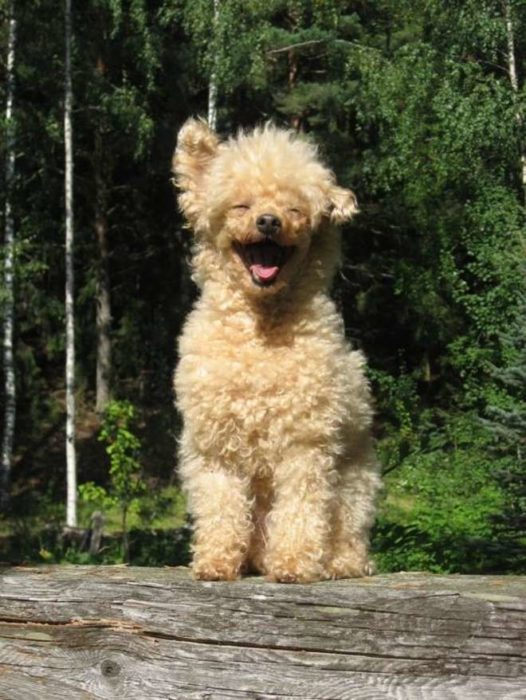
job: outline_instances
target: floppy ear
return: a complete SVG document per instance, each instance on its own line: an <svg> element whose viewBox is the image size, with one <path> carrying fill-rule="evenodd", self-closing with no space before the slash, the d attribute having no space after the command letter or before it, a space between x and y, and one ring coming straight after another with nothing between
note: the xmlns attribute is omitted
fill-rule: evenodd
<svg viewBox="0 0 526 700"><path fill-rule="evenodd" d="M329 192L329 217L333 223L340 224L351 219L354 214L358 212L358 205L356 197L351 190L334 185Z"/></svg>
<svg viewBox="0 0 526 700"><path fill-rule="evenodd" d="M190 119L185 122L178 135L177 143L172 162L172 170L174 174L173 183L181 190L178 199L180 207L188 221L193 225L195 225L203 204L204 197L202 189L203 177L216 154L219 142L218 138L203 120Z"/></svg>

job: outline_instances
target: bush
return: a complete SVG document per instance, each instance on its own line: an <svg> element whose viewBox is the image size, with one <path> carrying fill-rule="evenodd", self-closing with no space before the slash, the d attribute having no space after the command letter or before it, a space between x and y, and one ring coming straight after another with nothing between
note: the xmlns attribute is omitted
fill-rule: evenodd
<svg viewBox="0 0 526 700"><path fill-rule="evenodd" d="M403 461L401 466L387 475L384 494L374 535L374 548L380 571L423 569L436 572L474 573L492 571L524 571L525 561L516 543L499 538L496 522L503 506L504 493L497 479L495 459L490 450L491 436L473 413L454 418L427 436L426 445L417 447Z"/></svg>
<svg viewBox="0 0 526 700"><path fill-rule="evenodd" d="M129 557L128 523L127 519L130 508L145 491L147 487L141 477L141 469L139 459L141 443L133 431L135 419L135 410L132 404L126 401L111 401L105 411L99 440L106 444L106 451L110 459L110 466L109 471L111 484L110 491L112 497L118 502L121 513L122 537L122 557L126 562Z"/></svg>

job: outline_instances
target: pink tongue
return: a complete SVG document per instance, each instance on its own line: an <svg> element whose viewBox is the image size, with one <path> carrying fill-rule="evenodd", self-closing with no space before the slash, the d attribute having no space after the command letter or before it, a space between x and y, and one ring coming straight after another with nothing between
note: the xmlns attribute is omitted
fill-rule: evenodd
<svg viewBox="0 0 526 700"><path fill-rule="evenodd" d="M269 281L274 279L278 275L280 267L275 266L266 266L259 264L254 264L250 266L251 273L256 276L260 280L265 281Z"/></svg>

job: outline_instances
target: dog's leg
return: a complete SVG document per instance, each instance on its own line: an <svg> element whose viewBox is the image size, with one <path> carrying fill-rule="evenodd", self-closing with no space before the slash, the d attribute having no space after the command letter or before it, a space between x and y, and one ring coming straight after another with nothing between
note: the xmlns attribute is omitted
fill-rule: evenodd
<svg viewBox="0 0 526 700"><path fill-rule="evenodd" d="M221 468L207 469L203 466L193 471L192 476L186 481L185 486L189 496L190 508L195 521L192 570L195 578L206 580L233 580L238 578L246 557L253 525L251 515L251 503L249 493L249 480Z"/></svg>
<svg viewBox="0 0 526 700"><path fill-rule="evenodd" d="M254 524L247 561L248 565L248 571L260 573L265 573L265 561L264 561L268 538L267 535L267 517L271 507L273 496L270 479L260 479L253 480L252 489L255 499L253 509L253 524Z"/></svg>
<svg viewBox="0 0 526 700"><path fill-rule="evenodd" d="M275 500L268 518L268 542L265 564L266 575L270 580L284 582L303 582L320 580L328 577L324 566L327 553L330 530L330 511L333 498L333 483L336 476L333 458L321 449L307 449L290 456L275 467L274 480Z"/></svg>
<svg viewBox="0 0 526 700"><path fill-rule="evenodd" d="M369 533L374 519L375 499L380 483L377 464L369 436L364 436L355 442L354 448L345 460L340 476L341 481L337 489L337 498L333 516L331 538L331 555L327 568L331 578L343 578L367 576L374 573L374 564L369 557Z"/></svg>

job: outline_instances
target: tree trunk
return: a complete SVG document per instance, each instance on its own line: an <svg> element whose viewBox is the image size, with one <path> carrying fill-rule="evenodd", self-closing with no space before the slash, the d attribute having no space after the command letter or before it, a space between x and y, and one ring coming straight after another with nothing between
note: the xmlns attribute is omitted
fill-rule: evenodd
<svg viewBox="0 0 526 700"><path fill-rule="evenodd" d="M109 268L108 226L107 213L107 190L103 169L103 160L102 135L100 129L97 129L95 140L95 180L96 186L95 209L95 228L97 239L99 256L97 273L96 296L97 361L96 372L96 413L103 413L111 396L111 312L111 302Z"/></svg>
<svg viewBox="0 0 526 700"><path fill-rule="evenodd" d="M129 563L129 537L127 521L128 509L128 505L124 504L122 507L122 555L124 563Z"/></svg>
<svg viewBox="0 0 526 700"><path fill-rule="evenodd" d="M13 345L14 315L14 223L12 211L12 195L15 166L15 139L13 119L15 42L16 38L16 21L14 15L14 4L12 0L8 6L8 41L6 87L6 138L5 191L5 233L4 290L5 300L4 304L3 355L5 381L4 422L0 479L0 511L5 511L9 503L10 482L16 413L16 388Z"/></svg>
<svg viewBox="0 0 526 700"><path fill-rule="evenodd" d="M218 93L217 76L217 56L214 56L214 62L209 80L208 101L208 124L211 129L215 131L217 126L217 97ZM216 34L219 15L219 4L220 0L214 0L213 7L213 33Z"/></svg>
<svg viewBox="0 0 526 700"><path fill-rule="evenodd" d="M298 71L298 57L294 49L288 51L288 83L289 93L293 90L296 82ZM301 131L302 129L301 114L292 114L290 117L290 126L296 131Z"/></svg>
<svg viewBox="0 0 526 700"><path fill-rule="evenodd" d="M522 136L524 125L524 117L521 109L518 103L519 83L515 57L515 52L514 29L511 9L510 0L503 0L503 8L506 27L507 47L508 70L510 81L516 102L515 118L517 122L520 134L519 139L519 148L521 175L521 182L523 199L526 203L526 150L524 140Z"/></svg>
<svg viewBox="0 0 526 700"><path fill-rule="evenodd" d="M71 15L71 0L65 0L65 95L64 118L65 160L65 261L66 273L65 296L66 334L66 452L67 474L67 504L66 523L68 527L77 527L77 485L75 435L75 337L74 314L74 272L73 257L74 235L73 206L73 169L72 96L71 57L72 24Z"/></svg>

